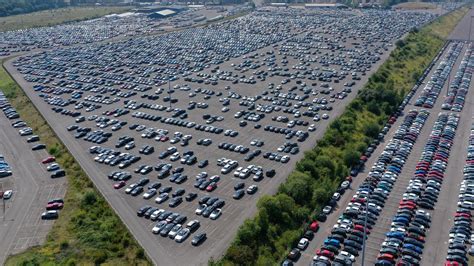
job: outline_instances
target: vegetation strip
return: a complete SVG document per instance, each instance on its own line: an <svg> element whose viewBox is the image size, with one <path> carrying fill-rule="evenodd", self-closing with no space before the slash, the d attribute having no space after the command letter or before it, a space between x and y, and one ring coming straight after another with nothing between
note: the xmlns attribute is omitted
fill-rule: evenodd
<svg viewBox="0 0 474 266"><path fill-rule="evenodd" d="M254 218L246 220L239 230L235 239L221 261L210 261L211 265L274 265L281 261L301 237L306 226L301 222L314 219L319 211L329 200L351 168L359 164L359 157L375 139L390 116L395 112L405 96L414 85L425 69L443 46L445 40L451 31L467 12L468 8L464 7L441 17L419 30L412 30L404 40L397 41L397 47L383 65L370 78L368 82L358 95L348 106L342 115L331 123L324 135L313 150L308 151L285 182L280 186L276 196L265 195L257 202L258 212Z"/></svg>
<svg viewBox="0 0 474 266"><path fill-rule="evenodd" d="M49 126L36 108L18 85L9 75L2 66L0 70L0 88L5 94L14 108L18 111L21 117L46 144L51 155L55 156L57 161L66 169L68 181L68 187L65 199L65 205L47 238L46 242L43 246L31 248L24 252L8 258L6 265L78 265L106 263L120 265L151 265L144 252L119 218L94 186L91 181Z"/></svg>

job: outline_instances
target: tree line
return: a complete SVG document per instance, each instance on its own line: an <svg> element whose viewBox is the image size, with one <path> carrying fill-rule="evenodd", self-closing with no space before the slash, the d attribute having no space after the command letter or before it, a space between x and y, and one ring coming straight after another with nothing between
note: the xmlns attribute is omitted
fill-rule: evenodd
<svg viewBox="0 0 474 266"><path fill-rule="evenodd" d="M7 16L26 13L43 10L57 8L66 6L64 0L0 0L0 16Z"/></svg>

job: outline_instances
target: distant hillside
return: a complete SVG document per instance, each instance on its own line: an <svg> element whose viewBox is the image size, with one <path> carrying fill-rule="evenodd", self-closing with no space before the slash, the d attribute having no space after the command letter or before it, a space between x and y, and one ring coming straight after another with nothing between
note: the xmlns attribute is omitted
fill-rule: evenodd
<svg viewBox="0 0 474 266"><path fill-rule="evenodd" d="M61 7L65 6L64 0L0 0L0 16L6 16L31 12L36 11L49 9Z"/></svg>

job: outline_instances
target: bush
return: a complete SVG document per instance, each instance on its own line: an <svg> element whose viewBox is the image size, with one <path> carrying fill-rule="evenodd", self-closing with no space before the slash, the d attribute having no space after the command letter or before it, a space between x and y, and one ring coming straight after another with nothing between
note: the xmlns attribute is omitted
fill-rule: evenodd
<svg viewBox="0 0 474 266"><path fill-rule="evenodd" d="M97 202L97 198L95 192L91 191L87 191L89 192L86 192L83 198L82 203L83 206L89 206L95 204Z"/></svg>

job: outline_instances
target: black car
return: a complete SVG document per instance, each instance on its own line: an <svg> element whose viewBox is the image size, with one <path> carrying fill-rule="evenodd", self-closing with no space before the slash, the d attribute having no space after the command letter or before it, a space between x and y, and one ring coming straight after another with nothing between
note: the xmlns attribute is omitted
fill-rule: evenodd
<svg viewBox="0 0 474 266"><path fill-rule="evenodd" d="M181 196L185 193L185 189L181 188L180 188L176 190L172 193L172 197L176 197Z"/></svg>
<svg viewBox="0 0 474 266"><path fill-rule="evenodd" d="M66 173L65 172L65 171L61 169L62 170L58 170L54 172L51 174L51 178L55 178L64 177Z"/></svg>
<svg viewBox="0 0 474 266"><path fill-rule="evenodd" d="M144 206L140 208L137 212L137 216L141 217L145 215L144 214L152 207L150 206L146 205L148 206Z"/></svg>
<svg viewBox="0 0 474 266"><path fill-rule="evenodd" d="M198 220L194 220L192 221L189 223L188 223L187 227L190 231L191 233L196 231L200 226L200 224Z"/></svg>
<svg viewBox="0 0 474 266"><path fill-rule="evenodd" d="M159 182L153 182L155 183L151 183L148 187L148 189L157 189L161 187L161 183Z"/></svg>
<svg viewBox="0 0 474 266"><path fill-rule="evenodd" d="M143 186L147 184L147 182L148 184L150 180L147 178L142 178L136 183L140 186Z"/></svg>
<svg viewBox="0 0 474 266"><path fill-rule="evenodd" d="M194 246L198 246L207 239L207 237L206 233L200 233L193 237L192 241L191 242L192 245Z"/></svg>
<svg viewBox="0 0 474 266"><path fill-rule="evenodd" d="M41 219L46 220L53 219L57 219L59 215L59 212L56 210L51 210L43 213L42 212Z"/></svg>
<svg viewBox="0 0 474 266"><path fill-rule="evenodd" d="M201 198L200 197L199 204L203 204L207 203L207 201L212 197L208 196L205 196Z"/></svg>
<svg viewBox="0 0 474 266"><path fill-rule="evenodd" d="M266 175L267 177L271 177L275 176L276 173L274 169L273 169L266 171Z"/></svg>
<svg viewBox="0 0 474 266"><path fill-rule="evenodd" d="M176 224L170 223L168 224L160 231L160 235L164 237L166 237L175 225Z"/></svg>
<svg viewBox="0 0 474 266"><path fill-rule="evenodd" d="M152 213L158 209L159 208L151 207L153 208L149 208L144 214L144 217L148 219L149 219Z"/></svg>
<svg viewBox="0 0 474 266"><path fill-rule="evenodd" d="M33 151L45 149L46 147L46 145L44 144L36 144L38 145L34 145L32 148Z"/></svg>
<svg viewBox="0 0 474 266"><path fill-rule="evenodd" d="M171 199L169 203L169 207L173 207L172 208L176 207L180 204L181 204L183 200L182 201L182 197L176 197L172 199Z"/></svg>
<svg viewBox="0 0 474 266"><path fill-rule="evenodd" d="M196 197L197 199L197 193L196 193L190 192L192 193L187 193L189 194L185 197L186 201L191 202L189 201L193 201Z"/></svg>
<svg viewBox="0 0 474 266"><path fill-rule="evenodd" d="M234 185L234 190L240 190L244 188L245 187L245 183L244 182L240 182Z"/></svg>
<svg viewBox="0 0 474 266"><path fill-rule="evenodd" d="M29 143L38 141L40 140L39 136L35 135L32 136L28 138L27 137L27 142Z"/></svg>
<svg viewBox="0 0 474 266"><path fill-rule="evenodd" d="M207 166L209 164L208 160L203 160L199 162L198 165L199 168L203 168Z"/></svg>
<svg viewBox="0 0 474 266"><path fill-rule="evenodd" d="M310 230L308 230L304 233L303 237L309 239L307 240L312 240L314 237L314 232Z"/></svg>
<svg viewBox="0 0 474 266"><path fill-rule="evenodd" d="M236 199L241 199L245 194L245 190L243 189L239 189L238 191L237 189L233 195L233 198Z"/></svg>
<svg viewBox="0 0 474 266"><path fill-rule="evenodd" d="M287 256L287 258L291 260L292 261L297 261L301 255L301 253L299 249L295 248L290 251L290 252Z"/></svg>
<svg viewBox="0 0 474 266"><path fill-rule="evenodd" d="M143 190L143 186L138 186L136 187L132 190L130 194L133 196L136 196L142 193L144 189Z"/></svg>

